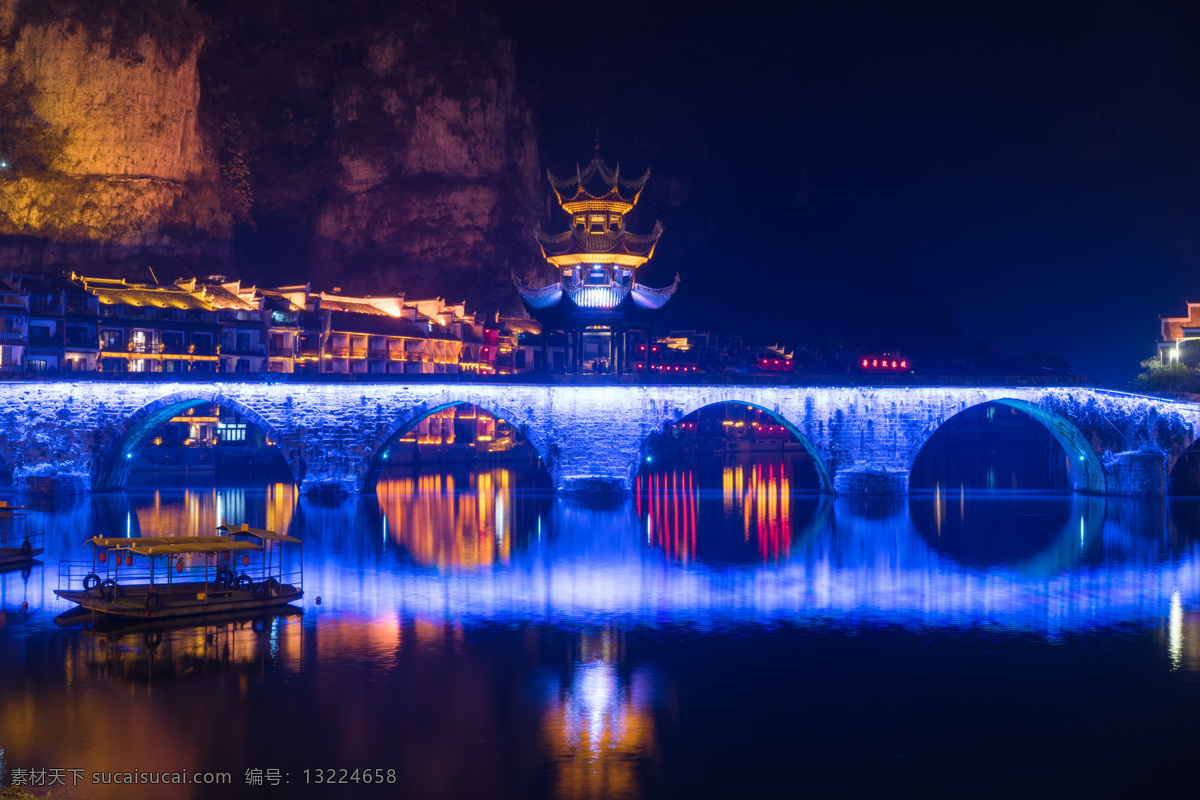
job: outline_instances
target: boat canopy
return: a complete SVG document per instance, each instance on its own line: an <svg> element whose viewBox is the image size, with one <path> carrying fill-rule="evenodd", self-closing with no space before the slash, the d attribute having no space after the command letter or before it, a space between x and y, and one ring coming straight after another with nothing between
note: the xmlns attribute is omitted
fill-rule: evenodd
<svg viewBox="0 0 1200 800"><path fill-rule="evenodd" d="M257 551L264 549L261 545L250 542L233 541L226 539L218 542L163 544L156 543L140 544L130 547L129 551L136 554L146 556L169 555L201 553L213 553L250 550Z"/></svg>
<svg viewBox="0 0 1200 800"><path fill-rule="evenodd" d="M204 544L216 543L229 541L225 536L166 536L162 537L130 538L124 537L112 537L108 538L96 537L89 539L88 543L104 548L131 548L149 545Z"/></svg>
<svg viewBox="0 0 1200 800"><path fill-rule="evenodd" d="M239 527L230 529L227 525L223 524L217 528L220 531L224 531L231 535L247 535L256 537L263 540L280 541L299 543L301 540L289 535L263 529L258 529L250 528L247 524L243 524Z"/></svg>

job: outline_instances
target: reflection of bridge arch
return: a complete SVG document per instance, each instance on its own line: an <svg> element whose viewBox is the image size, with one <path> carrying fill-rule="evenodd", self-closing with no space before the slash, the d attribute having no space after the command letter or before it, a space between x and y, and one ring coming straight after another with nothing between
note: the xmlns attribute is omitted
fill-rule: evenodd
<svg viewBox="0 0 1200 800"><path fill-rule="evenodd" d="M1051 576L1078 565L1088 548L1100 540L1104 527L1106 508L1104 499L1096 496L1056 494L1018 494L999 495L952 491L930 496L909 496L907 504L908 517L915 532L934 552L970 570L1015 569L1024 574ZM1004 529L1005 513L1015 514L1014 527L1021 524L1024 541L1001 532L992 540L981 539L991 525ZM984 511L989 520L989 527L980 525L979 511ZM1036 517L1046 518L1043 525Z"/></svg>
<svg viewBox="0 0 1200 800"><path fill-rule="evenodd" d="M507 421L534 448L543 466L553 473L552 453L536 429L518 414L500 404L475 399L469 400L456 400L432 406L420 405L406 410L376 437L369 447L370 459L358 486L362 492L371 493L375 491L380 474L388 462L388 450L399 440L425 419L443 410L460 406L470 405Z"/></svg>
<svg viewBox="0 0 1200 800"><path fill-rule="evenodd" d="M259 413L239 400L219 392L196 391L175 393L154 399L124 418L111 429L108 443L95 458L92 471L92 488L96 491L120 490L125 484L130 471L132 458L153 432L184 410L197 405L210 403L233 409L263 431L274 442L286 461L293 480L303 478L303 469L297 454L290 448L285 447L277 429Z"/></svg>
<svg viewBox="0 0 1200 800"><path fill-rule="evenodd" d="M798 426L779 411L771 409L759 403L737 399L723 399L719 400L694 403L683 408L678 418L649 433L643 438L639 448L639 458L631 467L627 483L632 487L644 463L666 431L689 416L709 408L725 405L741 405L759 410L786 428L802 445L813 462L822 493L833 494L833 482L824 456Z"/></svg>
<svg viewBox="0 0 1200 800"><path fill-rule="evenodd" d="M1067 455L1068 468L1074 491L1101 494L1105 492L1106 484L1104 469L1089 441L1078 427L1065 417L1047 410L1029 401L1012 398L997 397L985 399L962 407L949 417L933 421L915 439L909 452L907 467L910 473L921 451L938 430L968 410L991 403L1015 408L1043 425L1063 448Z"/></svg>

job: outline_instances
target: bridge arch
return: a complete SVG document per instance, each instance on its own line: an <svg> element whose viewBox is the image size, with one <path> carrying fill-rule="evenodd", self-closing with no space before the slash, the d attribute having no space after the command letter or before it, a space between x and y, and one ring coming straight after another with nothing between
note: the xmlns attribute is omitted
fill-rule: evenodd
<svg viewBox="0 0 1200 800"><path fill-rule="evenodd" d="M824 494L833 494L833 483L827 461L823 455L801 429L778 410L769 408L759 403L740 399L735 397L695 403L689 406L683 407L675 418L664 422L660 427L650 431L642 437L638 450L638 458L631 467L627 479L627 485L632 487L642 467L652 455L652 451L669 429L689 416L705 409L723 405L741 405L761 411L780 424L799 441L813 462L820 490Z"/></svg>
<svg viewBox="0 0 1200 800"><path fill-rule="evenodd" d="M303 471L298 455L293 448L287 447L277 428L261 414L241 401L225 393L212 391L176 392L155 398L121 420L101 436L107 434L107 444L102 447L93 464L92 475L92 487L94 491L115 491L124 487L130 473L132 457L152 433L183 410L202 403L211 403L231 408L251 422L275 442L288 466L293 481L300 480Z"/></svg>
<svg viewBox="0 0 1200 800"><path fill-rule="evenodd" d="M1067 460L1072 486L1075 492L1103 494L1107 488L1104 468L1087 438L1073 422L1064 416L1047 410L1030 401L1009 397L998 396L984 399L959 408L955 413L935 421L925 428L914 442L908 454L906 465L910 475L921 451L937 431L964 412L991 403L1014 408L1026 414L1046 428L1067 454Z"/></svg>
<svg viewBox="0 0 1200 800"><path fill-rule="evenodd" d="M388 450L400 439L425 419L443 410L460 406L470 405L508 421L534 449L542 463L552 476L555 474L552 450L534 425L512 409L483 398L473 398L446 402L434 405L420 404L404 411L386 428L373 439L368 450L369 456L358 486L363 494L375 493L380 473L388 464Z"/></svg>

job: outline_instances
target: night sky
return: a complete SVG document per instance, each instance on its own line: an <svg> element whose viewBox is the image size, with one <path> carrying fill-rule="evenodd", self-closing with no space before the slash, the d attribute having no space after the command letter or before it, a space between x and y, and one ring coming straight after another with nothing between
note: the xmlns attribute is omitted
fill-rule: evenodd
<svg viewBox="0 0 1200 800"><path fill-rule="evenodd" d="M637 231L662 218L667 232L643 282L662 285L678 270L682 278L674 323L774 333L799 341L841 338L856 345L937 355L1054 353L1065 357L1081 375L1124 386L1154 351L1159 315L1179 315L1200 293L1200 28L1195 5L1154 3L946 3L892 4L814 3L771 12L757 4L595 2L575 5L537 0L502 9L502 21L515 40L519 77L532 88L544 164L560 174L589 159L598 126L602 155L633 173L653 168ZM565 227L559 215L546 228Z"/></svg>

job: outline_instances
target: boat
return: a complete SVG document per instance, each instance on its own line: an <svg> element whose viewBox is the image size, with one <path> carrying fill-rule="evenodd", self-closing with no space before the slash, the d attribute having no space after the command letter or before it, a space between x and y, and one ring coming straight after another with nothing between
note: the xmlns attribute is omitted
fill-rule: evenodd
<svg viewBox="0 0 1200 800"><path fill-rule="evenodd" d="M28 510L19 506L9 506L6 501L0 499L0 571L29 565L38 556L44 552L42 534L29 534L26 526Z"/></svg>
<svg viewBox="0 0 1200 800"><path fill-rule="evenodd" d="M60 564L59 585L54 594L93 613L122 620L157 620L258 610L286 605L303 597L302 542L293 536L247 526L231 528L222 523L216 536L175 536L128 538L95 537L87 541L93 548L93 561ZM299 553L291 557L284 545L299 544Z"/></svg>

